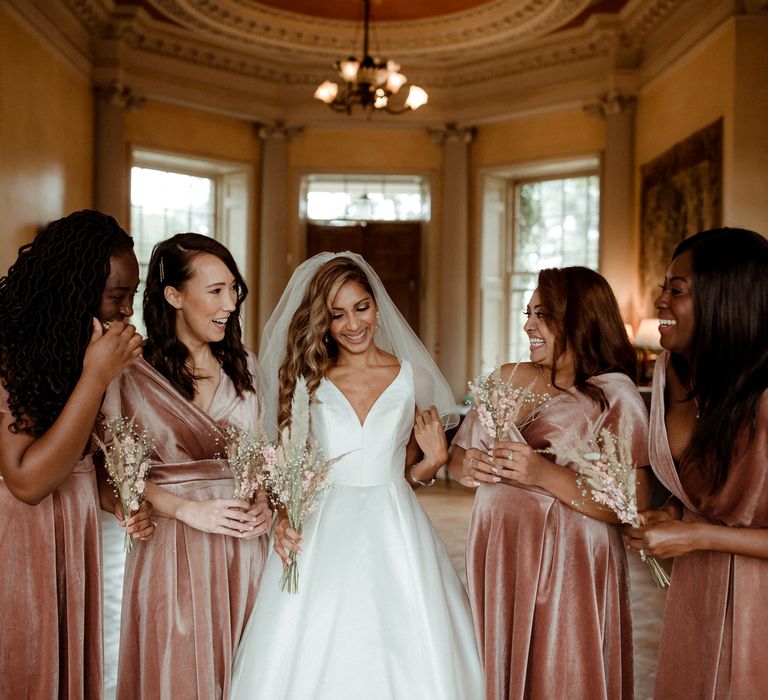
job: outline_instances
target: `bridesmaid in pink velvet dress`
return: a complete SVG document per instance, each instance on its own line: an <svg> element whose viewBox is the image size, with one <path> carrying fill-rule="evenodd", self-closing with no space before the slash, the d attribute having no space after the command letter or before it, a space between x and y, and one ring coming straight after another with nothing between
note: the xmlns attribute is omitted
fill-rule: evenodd
<svg viewBox="0 0 768 700"><path fill-rule="evenodd" d="M141 337L123 320L130 316L139 273L131 239L112 217L94 211L79 211L48 225L31 243L20 248L18 259L0 281L0 557L0 607L3 611L3 630L0 634L0 698L99 698L103 695L101 540L97 483L91 455L90 437L106 387L141 352ZM126 524L135 538L148 538L153 531L148 504ZM110 320L108 331L101 325Z"/></svg>
<svg viewBox="0 0 768 700"><path fill-rule="evenodd" d="M155 246L149 266L143 310L148 336L142 356L110 386L102 408L106 420L118 415L133 416L139 429L146 429L155 444L146 495L153 505L158 527L152 541L136 548L127 556L124 582L117 692L118 699L153 698L228 698L234 652L256 596L266 554L266 533L272 518L264 493L253 504L233 499L234 483L223 453L222 429L231 422L255 434L260 416L256 357L242 346L239 312L248 290L229 251L214 239L191 232L175 236Z"/></svg>
<svg viewBox="0 0 768 700"><path fill-rule="evenodd" d="M656 679L656 698L760 698L768 693L768 446L768 241L755 232L724 228L702 232L682 242L675 252L657 301L663 352L656 363L653 387L650 435L651 467L672 495L662 510L644 512L646 527L630 530L630 547L661 557L674 557L670 590L667 597Z"/></svg>
<svg viewBox="0 0 768 700"><path fill-rule="evenodd" d="M540 454L555 440L571 432L587 439L591 428L616 428L621 415L628 418L633 428L633 462L640 467L647 466L647 411L634 383L637 356L626 335L615 297L606 281L596 272L580 267L543 270L526 311L531 362L504 366L501 372L517 385L551 397L550 401L517 423L524 442L500 441L488 455L493 438L484 431L473 408L454 439L448 470L466 485L477 487L467 544L467 577L476 633L484 667L488 700L553 698L606 699L633 697L632 626L626 553L615 515L583 495L576 483L576 466L563 458ZM639 502L647 505L649 472L642 467L637 473Z"/></svg>

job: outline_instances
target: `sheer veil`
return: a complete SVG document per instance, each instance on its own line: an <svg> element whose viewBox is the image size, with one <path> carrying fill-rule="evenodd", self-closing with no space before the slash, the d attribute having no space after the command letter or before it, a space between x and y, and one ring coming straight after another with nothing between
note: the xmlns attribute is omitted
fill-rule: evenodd
<svg viewBox="0 0 768 700"><path fill-rule="evenodd" d="M326 252L318 254L301 264L294 272L263 331L259 354L263 384L265 427L272 435L276 432L279 388L278 371L285 357L288 329L293 316L299 306L314 275L323 264L336 257L348 257L360 266L370 283L379 313L379 320L374 338L376 346L395 355L400 361L407 360L413 367L416 403L420 411L435 405L446 429L453 427L458 424L458 414L455 398L447 382L424 346L398 310L375 271L360 255L347 251L339 253Z"/></svg>

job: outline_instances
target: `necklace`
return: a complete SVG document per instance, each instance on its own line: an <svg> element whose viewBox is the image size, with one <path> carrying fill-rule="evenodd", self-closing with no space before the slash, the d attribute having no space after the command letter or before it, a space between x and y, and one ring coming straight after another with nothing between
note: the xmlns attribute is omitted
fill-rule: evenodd
<svg viewBox="0 0 768 700"><path fill-rule="evenodd" d="M550 388L552 387L551 380L551 375L550 377L550 381L548 382L547 382L544 371L543 365L539 363L535 363L535 365L539 371L544 382L546 388Z"/></svg>
<svg viewBox="0 0 768 700"><path fill-rule="evenodd" d="M700 417L700 413L699 398L694 392L692 380L689 378L685 384L685 388L689 395L688 400L692 398L696 409L695 418L698 421Z"/></svg>

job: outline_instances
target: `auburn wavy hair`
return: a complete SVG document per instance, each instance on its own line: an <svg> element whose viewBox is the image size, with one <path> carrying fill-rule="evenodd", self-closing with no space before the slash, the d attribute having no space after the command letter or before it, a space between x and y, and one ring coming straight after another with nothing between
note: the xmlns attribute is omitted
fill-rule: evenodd
<svg viewBox="0 0 768 700"><path fill-rule="evenodd" d="M42 229L32 242L21 247L15 262L0 280L0 380L7 391L10 411L14 419L10 426L11 431L40 436L55 422L81 375L84 357L92 332L92 318L97 316L101 298L110 270L110 258L133 249L133 240L112 217L97 211L82 210L52 222Z"/></svg>
<svg viewBox="0 0 768 700"><path fill-rule="evenodd" d="M212 352L232 381L239 398L247 391L255 391L254 380L247 367L247 353L241 338L240 309L249 291L229 250L215 239L196 233L180 233L155 245L149 265L143 303L143 314L147 332L143 353L144 358L184 396L190 400L195 397L196 379L188 363L189 351L176 335L176 310L165 300L164 289L168 286L181 290L194 273L193 262L196 257L207 253L219 258L234 276L237 293L236 309L229 315L223 340L210 344Z"/></svg>
<svg viewBox="0 0 768 700"><path fill-rule="evenodd" d="M291 401L298 376L303 376L307 382L309 394L313 396L328 368L335 363L338 356L338 345L329 333L332 317L332 302L343 285L350 282L357 282L375 299L370 282L362 269L351 258L340 256L330 260L319 268L310 282L307 290L289 325L287 336L285 358L279 369L278 428L282 429L291 423Z"/></svg>
<svg viewBox="0 0 768 700"><path fill-rule="evenodd" d="M575 368L574 386L605 410L609 404L603 390L588 381L591 377L611 372L624 373L636 383L638 371L637 354L628 337L615 296L609 284L599 273L585 267L575 266L542 270L538 277L538 288L546 324L555 335L554 364L569 349L573 356ZM552 383L557 389L557 372L553 366Z"/></svg>
<svg viewBox="0 0 768 700"><path fill-rule="evenodd" d="M717 228L698 233L684 240L675 250L673 259L690 252L693 271L692 288L694 319L694 333L688 359L678 354L671 354L671 365L685 386L690 388L689 398L697 400L699 416L693 437L682 459L701 466L713 493L725 483L739 436L747 429L748 439L745 446L754 439L759 403L768 386L768 344L765 339L768 326L768 240L754 231L735 228Z"/></svg>

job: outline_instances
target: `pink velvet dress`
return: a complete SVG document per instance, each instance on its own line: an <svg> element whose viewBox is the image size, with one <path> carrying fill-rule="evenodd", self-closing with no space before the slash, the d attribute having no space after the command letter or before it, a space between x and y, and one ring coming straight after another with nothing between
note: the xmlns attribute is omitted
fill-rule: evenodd
<svg viewBox="0 0 768 700"><path fill-rule="evenodd" d="M727 698L742 699L763 698L768 695L768 666L766 652L768 645L768 560L714 551L697 551L674 558L670 588L667 597L656 678L655 698ZM730 463L726 483L713 495L695 465L686 463L678 469L670 453L665 422L665 394L668 353L664 352L656 362L653 387L650 433L650 456L653 469L658 478L683 505L683 521L706 522L734 527L768 528L768 391L759 402L756 436L747 449L748 431L742 432L733 454L740 455Z"/></svg>
<svg viewBox="0 0 768 700"><path fill-rule="evenodd" d="M266 554L266 535L250 541L199 531L174 518L154 517L158 525L151 541L139 542L127 556L124 581L117 692L117 700L143 698L224 698L228 697L234 653L256 597ZM110 386L102 408L106 421L117 415L135 418L138 428L148 430L154 442L150 480L177 495L193 500L232 498L234 486L226 461L219 456L225 448L218 438L220 427L233 422L255 433L260 409L257 392L247 392L239 399L230 378L222 371L220 383L208 413L178 393L169 382L140 357ZM256 378L255 356L249 355L249 369Z"/></svg>
<svg viewBox="0 0 768 700"><path fill-rule="evenodd" d="M633 697L632 625L626 555L620 528L583 515L540 489L503 481L497 484L481 485L477 489L467 543L467 579L477 638L484 666L488 700L528 698L588 698L592 700ZM610 373L589 380L602 389L611 406L604 411L586 396L572 389L554 398L520 433L534 449L547 449L554 437L575 431L586 438L589 420L595 427L616 427L621 414L630 417L633 428L633 454L636 465L647 465L647 411L634 383L624 374ZM472 409L453 441L458 447L483 449L492 442ZM557 463L575 470L575 466L558 458Z"/></svg>
<svg viewBox="0 0 768 700"><path fill-rule="evenodd" d="M89 456L80 461L60 487L35 507L15 499L0 477L0 559L3 571L0 580L0 606L3 611L3 628L0 634L0 698L101 698L103 694L101 536L98 493L93 463ZM0 412L8 413L7 392L0 386Z"/></svg>

